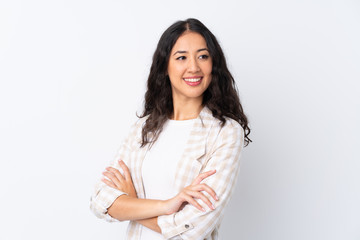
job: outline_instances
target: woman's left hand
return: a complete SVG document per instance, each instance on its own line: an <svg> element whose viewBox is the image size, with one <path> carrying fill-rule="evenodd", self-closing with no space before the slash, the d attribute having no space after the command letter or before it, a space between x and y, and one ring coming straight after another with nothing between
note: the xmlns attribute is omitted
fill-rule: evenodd
<svg viewBox="0 0 360 240"><path fill-rule="evenodd" d="M118 160L119 164L122 169L123 169L124 175L122 175L118 169L111 167L107 167L105 172L104 170L103 175L107 177L109 179L103 178L102 177L102 181L109 186L119 190L126 193L130 196L136 198L137 196L136 191L133 184L130 172L128 168L125 163L121 160Z"/></svg>

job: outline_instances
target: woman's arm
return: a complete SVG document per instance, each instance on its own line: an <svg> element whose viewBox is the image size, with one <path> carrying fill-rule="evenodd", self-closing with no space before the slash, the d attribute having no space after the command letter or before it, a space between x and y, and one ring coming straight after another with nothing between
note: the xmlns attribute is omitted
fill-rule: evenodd
<svg viewBox="0 0 360 240"><path fill-rule="evenodd" d="M150 229L159 233L161 233L161 229L157 223L158 217L153 217L155 218L143 219L137 220L137 222ZM201 184L202 180L215 173L217 171L210 171L213 172L212 174L208 175L208 173L203 173L198 176L192 184L193 186L199 184ZM216 200L218 200L218 198L215 193L211 188L207 189L212 193L211 196ZM213 210L214 210L214 206L212 204L211 206L208 204L211 204L207 198L206 200L205 200L208 206ZM183 206L178 209L181 210ZM184 188L183 192L185 190ZM204 210L202 209L201 209L202 211Z"/></svg>
<svg viewBox="0 0 360 240"><path fill-rule="evenodd" d="M159 200L141 199L136 198L126 195L122 195L117 198L113 204L108 208L108 214L112 217L120 221L131 220L137 220L166 214L166 206L163 201Z"/></svg>
<svg viewBox="0 0 360 240"><path fill-rule="evenodd" d="M124 192L109 186L102 181L98 181L95 186L92 194L90 200L90 209L98 218L103 219L110 222L119 221L111 217L108 213L109 208L119 196L123 195L130 194L130 192ZM110 164L110 166L115 168L120 169L117 159L124 159L125 161L131 158L132 151L132 146L134 141L140 133L141 127L146 118L141 118L132 125L127 135L122 142L118 150L114 159Z"/></svg>
<svg viewBox="0 0 360 240"><path fill-rule="evenodd" d="M143 219L135 221L142 225L156 232L161 233L161 230L157 222L158 217L153 217L155 218Z"/></svg>
<svg viewBox="0 0 360 240"><path fill-rule="evenodd" d="M129 169L128 168L123 161L119 161L119 165L123 169L124 175L121 174L118 169L110 167L106 168L107 171L103 173L108 179L103 179L101 180L109 186L119 190L128 194L128 195L120 195L108 209L108 214L112 217L121 221L126 220L131 220L152 219L141 221L145 224L150 224L155 228L159 228L153 224L155 220L150 218L153 218L159 216L172 214L178 211L187 203L189 203L193 205L201 211L206 211L194 198L200 199L209 206L209 208L214 209L212 204L206 196L201 191L205 191L216 200L217 198L215 192L210 187L205 184L201 183L201 181L215 173L215 170L206 172L199 175L190 186L184 188L181 192L171 199L165 200L138 199L132 181Z"/></svg>
<svg viewBox="0 0 360 240"><path fill-rule="evenodd" d="M107 167L105 172L102 174L109 179L104 178L101 180L109 186L119 190L128 194L119 196L108 209L108 214L112 217L120 221L129 220L134 220L150 218L155 216L164 215L166 209L163 201L158 200L154 200L138 199L136 193L131 177L129 169L123 161L119 161L119 166L123 169L124 175L121 174L118 169L111 167Z"/></svg>

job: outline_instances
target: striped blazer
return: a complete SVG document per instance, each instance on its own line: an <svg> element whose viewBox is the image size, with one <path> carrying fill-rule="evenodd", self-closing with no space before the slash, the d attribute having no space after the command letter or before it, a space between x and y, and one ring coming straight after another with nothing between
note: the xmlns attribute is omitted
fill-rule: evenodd
<svg viewBox="0 0 360 240"><path fill-rule="evenodd" d="M215 210L211 210L204 204L198 200L201 205L206 209L206 213L201 211L189 204L188 204L179 212L169 215L158 216L158 224L165 239L189 239L193 240L200 239L213 240L218 239L218 231L225 208L233 192L240 166L240 157L244 144L244 132L240 124L230 118L226 118L226 124L222 128L220 120L216 119L208 108L204 107L195 121L181 159L178 164L174 188L179 192L185 187L191 184L194 179L202 172L216 169L218 172L202 181L214 189L220 201L213 201L209 198L215 206ZM129 167L138 198L146 198L143 185L141 173L142 162L149 148L148 144L144 147L140 149L141 135L142 127L147 117L139 119L131 128L129 134L125 139L120 148L111 166L117 168L122 171L116 160L122 159L126 164ZM90 208L96 216L111 222L118 221L107 214L107 210L116 199L119 196L125 193L110 187L99 181L96 186L90 201ZM141 232L143 226L134 221L130 221L126 235L129 240L140 240ZM204 193L208 198L209 196L205 191Z"/></svg>

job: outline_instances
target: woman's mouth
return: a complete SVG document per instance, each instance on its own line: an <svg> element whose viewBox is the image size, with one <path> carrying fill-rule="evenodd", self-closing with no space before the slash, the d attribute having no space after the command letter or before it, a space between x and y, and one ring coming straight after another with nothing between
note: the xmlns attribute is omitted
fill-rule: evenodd
<svg viewBox="0 0 360 240"><path fill-rule="evenodd" d="M190 78L185 78L182 80L186 81L184 82L190 86L196 86L200 84L202 80L202 77L194 77Z"/></svg>

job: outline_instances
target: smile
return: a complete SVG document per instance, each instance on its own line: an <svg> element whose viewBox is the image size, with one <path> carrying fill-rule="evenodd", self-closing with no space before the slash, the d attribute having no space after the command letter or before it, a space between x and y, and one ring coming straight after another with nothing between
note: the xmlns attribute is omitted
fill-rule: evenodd
<svg viewBox="0 0 360 240"><path fill-rule="evenodd" d="M196 86L200 84L202 79L202 77L198 77L194 78L186 78L182 79L186 82L185 83L191 86Z"/></svg>
<svg viewBox="0 0 360 240"><path fill-rule="evenodd" d="M192 82L197 82L201 80L201 78L190 78L188 79L184 79L185 81Z"/></svg>

